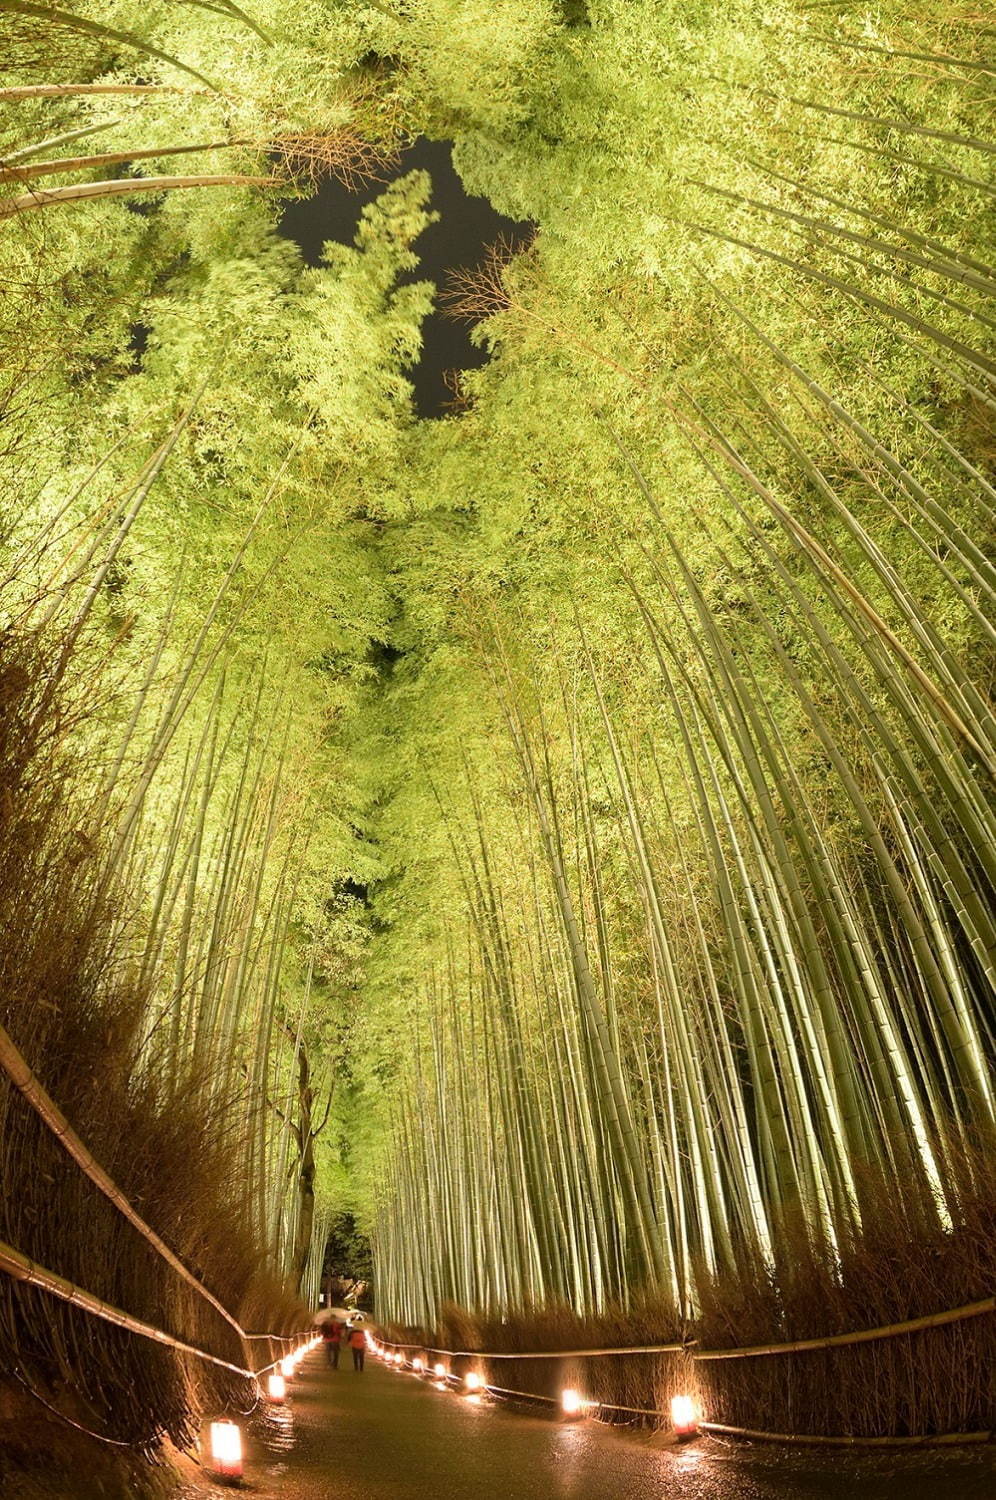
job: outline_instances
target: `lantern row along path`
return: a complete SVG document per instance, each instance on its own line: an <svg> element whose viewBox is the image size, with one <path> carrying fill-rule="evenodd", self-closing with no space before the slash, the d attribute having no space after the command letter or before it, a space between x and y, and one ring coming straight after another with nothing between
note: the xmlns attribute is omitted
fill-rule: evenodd
<svg viewBox="0 0 996 1500"><path fill-rule="evenodd" d="M991 1500L996 1493L996 1455L989 1449L856 1452L734 1444L706 1438L675 1448L664 1448L648 1434L611 1429L595 1421L568 1422L496 1399L440 1390L431 1379L390 1370L368 1355L365 1372L354 1374L348 1349L343 1351L339 1371L328 1370L322 1349L307 1356L292 1382L286 1406L272 1408L263 1433L246 1438L245 1491L260 1500L561 1500L941 1500ZM184 1490L184 1500L220 1500L237 1492L202 1480Z"/></svg>

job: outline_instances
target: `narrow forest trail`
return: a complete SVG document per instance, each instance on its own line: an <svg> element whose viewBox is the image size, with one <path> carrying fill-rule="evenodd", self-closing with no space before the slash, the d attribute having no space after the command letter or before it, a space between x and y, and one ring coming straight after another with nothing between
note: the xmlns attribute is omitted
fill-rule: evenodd
<svg viewBox="0 0 996 1500"><path fill-rule="evenodd" d="M268 1439L249 1446L245 1488L260 1500L476 1500L696 1500L904 1500L989 1500L996 1490L996 1460L991 1451L925 1451L918 1454L824 1454L813 1450L731 1445L707 1439L678 1449L657 1447L647 1433L628 1434L591 1422L570 1424L493 1401L455 1395L409 1373L391 1372L371 1360L361 1376L346 1367L332 1373L319 1352L306 1359L287 1405L272 1422ZM229 1496L234 1491L211 1485L189 1489L182 1500Z"/></svg>

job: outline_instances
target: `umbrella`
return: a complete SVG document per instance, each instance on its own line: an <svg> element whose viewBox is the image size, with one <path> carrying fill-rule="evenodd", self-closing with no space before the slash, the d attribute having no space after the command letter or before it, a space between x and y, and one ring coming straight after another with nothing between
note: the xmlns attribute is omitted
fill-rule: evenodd
<svg viewBox="0 0 996 1500"><path fill-rule="evenodd" d="M352 1314L348 1309L341 1307L332 1307L318 1310L314 1315L313 1320L314 1325L320 1325L333 1320L345 1323Z"/></svg>

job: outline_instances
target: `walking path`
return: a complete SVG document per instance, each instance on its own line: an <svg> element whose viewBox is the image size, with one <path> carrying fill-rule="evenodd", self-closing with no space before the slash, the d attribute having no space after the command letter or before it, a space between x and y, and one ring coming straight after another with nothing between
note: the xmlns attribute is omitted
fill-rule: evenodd
<svg viewBox="0 0 996 1500"><path fill-rule="evenodd" d="M996 1491L996 1460L990 1450L867 1455L723 1444L709 1439L676 1449L661 1449L648 1435L612 1430L591 1421L576 1424L439 1389L426 1379L388 1370L368 1356L365 1372L357 1375L345 1350L339 1371L329 1371L320 1350L304 1361L286 1408L274 1414L266 1442L249 1444L245 1488L259 1500L942 1500L991 1500ZM192 1497L231 1497L234 1491L212 1485L189 1491Z"/></svg>

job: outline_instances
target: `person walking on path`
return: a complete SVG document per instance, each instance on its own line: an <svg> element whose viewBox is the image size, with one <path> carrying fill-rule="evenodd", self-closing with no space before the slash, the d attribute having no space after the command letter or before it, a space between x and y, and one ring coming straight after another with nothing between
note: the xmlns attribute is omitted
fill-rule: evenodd
<svg viewBox="0 0 996 1500"><path fill-rule="evenodd" d="M354 1371L363 1371L364 1366L366 1342L366 1333L362 1327L356 1326L351 1331L349 1343L352 1351Z"/></svg>
<svg viewBox="0 0 996 1500"><path fill-rule="evenodd" d="M322 1334L329 1365L332 1369L338 1369L342 1335L342 1326L337 1320L333 1319L324 1324Z"/></svg>

